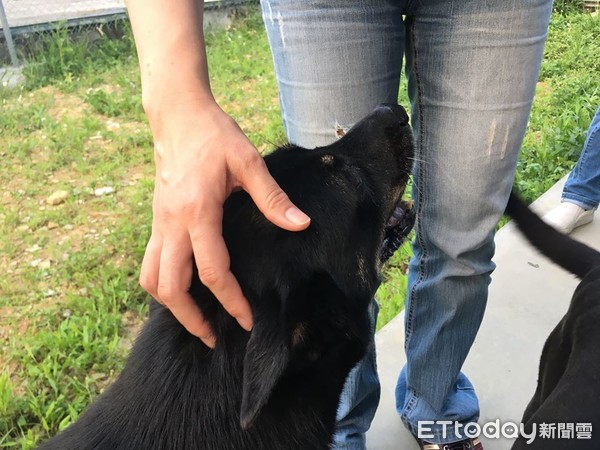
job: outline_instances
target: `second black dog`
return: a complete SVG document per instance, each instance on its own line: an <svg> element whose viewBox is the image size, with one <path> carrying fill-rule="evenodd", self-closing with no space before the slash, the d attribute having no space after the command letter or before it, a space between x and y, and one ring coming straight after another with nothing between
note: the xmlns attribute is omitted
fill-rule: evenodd
<svg viewBox="0 0 600 450"><path fill-rule="evenodd" d="M537 389L525 411L522 421L529 434L534 426L538 429L537 438L528 445L522 436L514 443L513 450L535 449L540 450L600 450L600 253L593 249L553 229L534 214L513 193L506 210L515 220L519 228L535 247L552 260L581 279L573 297L568 311L547 339L542 352ZM554 439L539 437L539 427L543 424L552 424L555 428ZM566 433L561 436L557 424L564 424Z"/></svg>

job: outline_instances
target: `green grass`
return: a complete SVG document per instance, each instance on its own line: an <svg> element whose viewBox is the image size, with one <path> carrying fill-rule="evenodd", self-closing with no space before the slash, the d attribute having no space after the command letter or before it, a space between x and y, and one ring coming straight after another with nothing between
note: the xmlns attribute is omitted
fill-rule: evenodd
<svg viewBox="0 0 600 450"><path fill-rule="evenodd" d="M42 439L70 424L121 368L129 345L146 313L146 297L137 284L139 266L150 231L153 177L152 140L141 108L139 75L131 35L126 24L90 28L89 39L75 39L62 28L37 40L35 45L25 49L27 86L10 91L0 89L0 154L5 170L0 171L0 273L0 438L0 448L31 449ZM598 50L600 21L568 10L554 16L537 96L518 169L517 185L529 201L537 197L568 171L575 163L593 113L600 100L596 74L600 73ZM211 33L207 38L213 90L219 102L238 122L261 152L284 142L271 56L259 16L253 13L237 19L229 30ZM405 245L386 266L383 284L377 294L381 307L379 328L403 309L409 246ZM63 204L49 205L45 199L60 189L69 193ZM101 196L94 195L94 189L111 186L114 192ZM404 93L400 102L407 104Z"/></svg>
<svg viewBox="0 0 600 450"><path fill-rule="evenodd" d="M536 99L531 113L530 124L523 146L517 169L516 184L527 200L532 201L548 189L573 167L581 151L590 122L600 102L600 84L597 77L600 72L600 60L597 56L600 49L600 20L587 14L572 14L564 16L556 13L553 17L538 86Z"/></svg>

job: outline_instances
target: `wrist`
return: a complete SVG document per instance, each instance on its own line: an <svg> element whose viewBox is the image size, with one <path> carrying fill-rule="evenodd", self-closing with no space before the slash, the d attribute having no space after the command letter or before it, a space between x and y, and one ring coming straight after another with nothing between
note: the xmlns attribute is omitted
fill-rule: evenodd
<svg viewBox="0 0 600 450"><path fill-rule="evenodd" d="M209 86L205 83L190 70L184 70L178 68L167 74L162 75L160 74L153 75L151 79L142 80L142 106L151 123L155 117L160 116L163 112L167 112L189 107L194 104L199 106L213 104L216 102ZM183 71L178 74L179 69Z"/></svg>
<svg viewBox="0 0 600 450"><path fill-rule="evenodd" d="M210 89L206 90L200 86L195 86L191 83L179 83L174 80L166 82L167 86L143 89L142 98L143 107L148 120L155 140L162 138L164 128L172 128L187 122L192 118L198 118L219 107Z"/></svg>

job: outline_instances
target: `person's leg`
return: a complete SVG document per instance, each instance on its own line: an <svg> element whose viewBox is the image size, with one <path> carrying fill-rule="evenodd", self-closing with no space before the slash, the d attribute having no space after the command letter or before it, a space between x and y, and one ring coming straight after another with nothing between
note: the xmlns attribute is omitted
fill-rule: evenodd
<svg viewBox="0 0 600 450"><path fill-rule="evenodd" d="M366 355L360 363L350 372L341 395L337 415L336 432L334 436L334 449L362 450L366 448L365 434L373 420L380 398L380 387L376 364L375 342L372 337ZM379 309L378 303L374 299L369 306L369 315L373 332L373 338Z"/></svg>
<svg viewBox="0 0 600 450"><path fill-rule="evenodd" d="M290 142L308 148L331 144L356 122L369 113L382 102L397 103L399 78L402 64L404 35L401 11L384 0L337 0L325 2L314 0L261 0L262 11L273 56L279 92L282 117L286 133Z"/></svg>
<svg viewBox="0 0 600 450"><path fill-rule="evenodd" d="M597 208L600 202L600 108L598 108L590 125L583 149L578 161L568 178L563 190L562 200L563 200L577 205L586 210Z"/></svg>
<svg viewBox="0 0 600 450"><path fill-rule="evenodd" d="M600 108L598 108L589 128L583 149L576 165L569 175L562 192L561 203L544 216L543 220L561 232L568 234L575 228L591 222L600 201Z"/></svg>
<svg viewBox="0 0 600 450"><path fill-rule="evenodd" d="M313 0L262 0L262 9L274 60L284 125L289 141L307 148L329 144L339 138L343 133L380 103L395 103L397 99L404 35L400 5L393 5L384 0L336 0L325 2ZM336 449L365 449L364 434L370 425L379 400L380 390L375 364L374 343L371 342L369 353L350 374L340 401L337 430L334 440ZM372 325L375 326L377 306L373 301L371 308Z"/></svg>
<svg viewBox="0 0 600 450"><path fill-rule="evenodd" d="M418 150L413 193L417 210L416 238L413 244L414 256L410 263L407 307L405 316L407 365L400 376L396 393L397 408L404 422L413 434L417 434L419 421L449 420L464 423L478 420L479 411L477 399L469 382L459 372L480 325L487 300L487 289L494 266L491 260L494 252L494 230L505 208L513 180L517 157L525 131L534 93L551 11L551 2L546 0L516 2L467 0L458 2L425 0L415 3L415 9L407 12L407 72L411 100L413 104L412 119ZM452 433L442 436L442 425L433 426L433 437L425 440L437 443L445 443L461 440Z"/></svg>

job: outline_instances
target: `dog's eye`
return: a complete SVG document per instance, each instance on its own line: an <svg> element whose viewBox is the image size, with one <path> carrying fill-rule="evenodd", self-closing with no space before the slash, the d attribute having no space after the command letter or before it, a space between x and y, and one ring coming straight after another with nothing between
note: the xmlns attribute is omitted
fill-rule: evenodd
<svg viewBox="0 0 600 450"><path fill-rule="evenodd" d="M305 341L306 335L306 328L305 324L301 323L299 323L295 328L292 333L291 343L293 347L296 347L300 345Z"/></svg>
<svg viewBox="0 0 600 450"><path fill-rule="evenodd" d="M321 161L325 167L330 167L334 165L335 161L335 157L329 154L327 154L320 157Z"/></svg>

